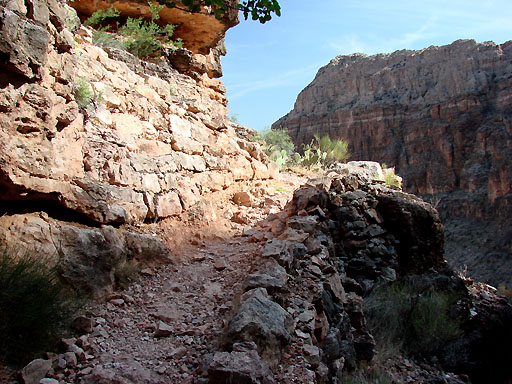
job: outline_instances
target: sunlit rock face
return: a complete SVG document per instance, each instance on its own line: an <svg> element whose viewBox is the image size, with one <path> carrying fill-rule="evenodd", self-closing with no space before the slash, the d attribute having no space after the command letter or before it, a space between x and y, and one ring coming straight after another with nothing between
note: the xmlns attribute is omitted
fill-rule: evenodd
<svg viewBox="0 0 512 384"><path fill-rule="evenodd" d="M471 40L460 40L446 46L431 47L418 51L398 51L391 54L338 56L318 71L316 78L299 94L293 110L274 124L273 128L284 127L289 131L295 143L309 142L315 133L326 134L348 140L352 159L378 161L397 168L397 172L404 178L404 190L422 195L436 202L445 221L471 219L477 227L486 229L491 221L493 231L482 232L476 240L479 248L487 252L510 253L512 249L509 219L512 215L512 84L512 41L497 45L489 42L479 44Z"/></svg>
<svg viewBox="0 0 512 384"><path fill-rule="evenodd" d="M226 90L219 78L224 31L237 22L237 14L228 13L221 22L214 17L167 10L162 11L162 21L177 24L186 47L179 49L168 46L158 60L145 61L121 49L99 47L92 44L92 30L83 26L75 10L59 0L0 0L0 217L0 245L54 251L69 271L66 277L73 285L81 285L97 274L98 280L84 287L95 296L103 296L112 289L114 269L129 259L138 259L142 265L166 262L168 253L162 242L153 236L140 238L138 233L118 229L122 224L139 226L143 223L177 216L198 208L209 193L223 190L240 181L269 178L279 170L268 161L257 143L251 142L240 133L241 127L228 121ZM120 2L79 1L73 4L82 11L81 20L96 9L113 4L131 16L146 15L149 9L141 2ZM150 260L145 256L159 254L158 260ZM143 251L132 244L148 244Z"/></svg>

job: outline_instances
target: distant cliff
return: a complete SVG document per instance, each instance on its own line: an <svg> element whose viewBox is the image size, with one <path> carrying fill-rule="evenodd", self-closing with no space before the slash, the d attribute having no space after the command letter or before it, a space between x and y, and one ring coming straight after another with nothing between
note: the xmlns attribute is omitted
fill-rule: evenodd
<svg viewBox="0 0 512 384"><path fill-rule="evenodd" d="M479 44L472 40L460 40L446 46L432 47L418 51L398 51L391 54L338 56L318 71L316 78L299 94L293 110L274 124L272 128L285 127L296 143L308 142L316 132L348 140L353 160L375 160L395 167L404 180L404 189L412 193L419 194L436 203L444 220L448 225L448 247L457 263L473 265L473 258L466 259L460 243L482 256L490 253L499 259L497 265L512 252L512 235L509 220L512 212L512 41L499 45L490 42Z"/></svg>

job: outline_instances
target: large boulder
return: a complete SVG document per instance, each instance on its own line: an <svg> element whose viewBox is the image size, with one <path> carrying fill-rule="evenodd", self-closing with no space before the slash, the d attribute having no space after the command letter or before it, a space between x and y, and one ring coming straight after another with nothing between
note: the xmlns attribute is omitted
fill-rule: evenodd
<svg viewBox="0 0 512 384"><path fill-rule="evenodd" d="M230 348L234 344L240 342L254 342L257 346L258 353L267 361L274 363L278 361L284 346L289 343L294 325L294 322L290 315L278 304L270 300L267 296L266 290L262 288L256 288L244 294L241 299L242 301L235 314L229 323L226 332L223 343L226 348Z"/></svg>

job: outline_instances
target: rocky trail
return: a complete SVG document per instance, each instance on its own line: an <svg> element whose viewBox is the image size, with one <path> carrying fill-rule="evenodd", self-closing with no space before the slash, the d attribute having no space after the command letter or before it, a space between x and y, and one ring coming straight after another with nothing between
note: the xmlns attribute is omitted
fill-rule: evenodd
<svg viewBox="0 0 512 384"><path fill-rule="evenodd" d="M20 371L21 382L40 384L102 384L175 383L196 384L249 383L254 384L371 382L376 377L395 383L480 383L487 376L500 383L507 374L499 368L505 366L509 334L505 327L512 315L512 306L495 294L496 289L457 276L448 268L442 255L443 229L436 211L418 198L388 187L369 176L372 171L356 165L345 165L328 176L311 179L285 174L271 180L239 183L209 196L194 210L176 218L137 226L139 233L158 235L171 251L171 262L159 266L142 268L136 281L86 306L75 322L81 334L61 341L61 350L47 353L45 359L34 360ZM415 359L381 348L369 329L363 299L375 286L399 279L415 279L418 289L445 289L460 297L453 309L459 312L466 331L427 358Z"/></svg>
<svg viewBox="0 0 512 384"><path fill-rule="evenodd" d="M113 371L109 368L120 368L133 382L191 383L200 376L202 362L207 354L213 353L222 329L226 312L231 310L234 294L257 256L259 246L239 234L229 239L218 238L209 240L204 244L198 244L196 248L188 251L180 262L152 270L144 270L140 280L125 291L114 294L107 303L91 308L95 325L93 333L86 341L95 352L96 357L79 374L93 373L94 377L110 378Z"/></svg>
<svg viewBox="0 0 512 384"><path fill-rule="evenodd" d="M240 294L243 281L260 257L264 234L256 229L265 226L267 215L280 211L291 198L294 190L307 180L300 176L281 174L279 179L237 186L214 196L208 217L216 217L218 221L211 223L203 217L183 222L169 221L143 225L139 230L157 234L170 247L173 258L172 264L141 270L137 281L125 289L114 292L104 302L88 304L81 317L84 336L63 340L68 353L50 354L54 367L46 376L62 383L98 383L102 382L127 383L188 383L207 382L207 374L203 362L213 355L218 346L220 336L226 322L226 316L233 308L235 297Z"/></svg>

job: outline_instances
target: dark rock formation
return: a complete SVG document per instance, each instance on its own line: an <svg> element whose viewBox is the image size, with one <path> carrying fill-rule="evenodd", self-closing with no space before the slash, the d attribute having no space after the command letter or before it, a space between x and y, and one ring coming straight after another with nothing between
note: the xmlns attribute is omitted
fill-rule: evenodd
<svg viewBox="0 0 512 384"><path fill-rule="evenodd" d="M393 53L370 56L358 54L337 57L319 71L314 81L301 92L292 111L275 123L272 128L285 127L296 143L310 142L313 134L318 133L348 140L352 159L378 161L395 167L404 180L404 189L411 193L422 195L437 205L451 235L448 238L455 261L464 263L463 246L483 255L493 252L501 259L512 254L512 235L508 221L512 215L512 103L512 41L499 45L490 42L479 44L470 40L460 40L446 46L429 48L419 51L398 51ZM471 248L466 235L474 230L483 232L471 240L477 244ZM480 263L469 272L477 274L484 265ZM465 231L460 231L461 224L469 228Z"/></svg>
<svg viewBox="0 0 512 384"><path fill-rule="evenodd" d="M376 341L367 319L365 300L375 291L387 286L406 285L415 288L416 298L401 296L400 306L438 291L453 299L443 314L457 321L457 331L438 342L439 335L430 329L426 343L413 338L414 349L402 351L413 358L421 357L441 363L435 368L427 368L430 382L461 383L465 374L475 383L493 382L504 383L510 379L511 356L506 351L511 341L512 307L503 297L497 296L494 288L460 277L449 268L444 258L444 230L436 210L415 196L388 187L367 176L362 168L358 172L330 173L328 177L312 180L296 191L286 211L287 217L278 216L267 224L272 233L262 249L263 265L255 269L263 271L270 258L286 269L289 276L268 294L263 287L269 286L270 277L257 279L253 272L247 279L253 289L243 294L225 330L223 346L228 352L236 342L254 342L261 357L275 370L286 355L288 365L308 366L310 374L319 383L340 383L343 375L375 357ZM222 351L219 355L228 360L241 358ZM254 354L255 362L247 365L259 366L258 354ZM444 368L456 374L436 373ZM279 228L275 222L286 223ZM285 375L278 378L287 383ZM294 319L290 324L289 313Z"/></svg>

